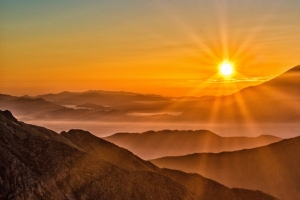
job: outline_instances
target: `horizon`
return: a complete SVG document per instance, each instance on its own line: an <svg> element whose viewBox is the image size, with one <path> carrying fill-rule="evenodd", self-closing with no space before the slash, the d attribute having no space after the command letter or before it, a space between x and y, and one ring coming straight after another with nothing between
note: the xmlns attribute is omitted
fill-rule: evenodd
<svg viewBox="0 0 300 200"><path fill-rule="evenodd" d="M223 136L230 136L234 135L247 136L254 136L268 134L275 135L285 138L296 136L299 130L298 120L300 116L299 113L299 93L298 89L299 83L299 65L288 70L284 73L262 84L242 90L231 95L214 96L210 99L193 96L196 98L181 98L154 94L143 94L126 91L90 90L81 92L61 91L58 93L45 93L30 97L36 98L39 97L45 100L39 102L28 100L22 101L20 97L7 97L3 96L0 100L0 107L13 111L23 121L50 128L58 132L76 127L82 129L91 131L99 136L107 135L124 131L141 131L171 129L201 129L205 128Z"/></svg>
<svg viewBox="0 0 300 200"><path fill-rule="evenodd" d="M211 94L207 94L201 95L203 94L193 95L173 96L161 94L159 93L145 93L136 91L120 90L112 90L98 89L78 90L56 90L52 92L36 93L37 92L30 93L32 92L26 93L18 93L20 92L14 93L0 93L1 94L7 95L16 96L20 97L25 96L35 97L41 95L58 94L66 92L75 93L83 93L95 91L114 92L118 92L133 93L145 95L157 95L165 97L181 98L182 97L202 97L209 96L218 97L231 95L244 89L250 87L259 85L269 81L286 72L295 67L296 67L300 66L300 65L297 65L293 67L288 69L285 71L273 77L269 77L270 79L264 81L260 81L253 85L252 84L248 86L242 87L238 89L231 91L231 93L215 95ZM225 80L223 81L227 81L229 80Z"/></svg>
<svg viewBox="0 0 300 200"><path fill-rule="evenodd" d="M157 95L165 97L173 98L192 97L201 97L210 96L217 97L228 96L240 91L246 88L254 86L257 86L267 82L283 74L292 69L300 66L300 65L295 65L297 66L292 67L281 73L273 77L269 77L270 79L263 81L257 82L257 84L247 86L237 89L235 87L235 90L231 91L231 93L215 95L211 94L207 94L201 95L203 94L193 95L173 96L156 93L145 93L136 91L116 90L110 90L98 89L78 90L63 90L51 92L37 93L36 92L32 93L15 93L17 94L11 93L0 93L1 94L22 97L22 96L26 96L35 97L41 95L58 94L66 92L75 93L83 93L95 91L113 92L118 92L133 93L145 95ZM232 80L222 80L225 81L234 81Z"/></svg>

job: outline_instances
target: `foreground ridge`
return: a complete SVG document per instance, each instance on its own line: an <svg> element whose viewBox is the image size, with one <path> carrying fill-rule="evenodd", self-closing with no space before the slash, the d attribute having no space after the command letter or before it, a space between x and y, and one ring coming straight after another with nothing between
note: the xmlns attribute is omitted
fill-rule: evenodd
<svg viewBox="0 0 300 200"><path fill-rule="evenodd" d="M230 189L216 182L196 174L189 174L175 170L161 169L150 163L139 158L128 151L82 130L72 130L58 134L45 128L32 125L17 121L9 111L0 111L0 162L0 199L105 199L222 199L235 200L268 199L272 200L276 198L257 191Z"/></svg>

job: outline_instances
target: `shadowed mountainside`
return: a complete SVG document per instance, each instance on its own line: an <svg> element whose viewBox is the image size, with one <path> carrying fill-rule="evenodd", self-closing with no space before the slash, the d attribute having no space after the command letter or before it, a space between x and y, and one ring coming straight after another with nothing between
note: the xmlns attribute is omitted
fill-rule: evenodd
<svg viewBox="0 0 300 200"><path fill-rule="evenodd" d="M300 137L295 138L282 140L282 141L258 148L233 152L213 153L204 153L175 157L166 157L150 161L160 167L164 167L181 170L188 172L198 173L204 176L215 180L230 187L239 187L260 190L284 200L295 200L300 199L300 193L299 189L300 183L300 171L299 167L300 159Z"/></svg>
<svg viewBox="0 0 300 200"><path fill-rule="evenodd" d="M143 160L133 154L129 151L99 138L86 131L80 130L71 130L67 132L62 132L60 135L70 141L81 149L98 158L104 160L108 160L114 164L128 170L154 171L158 168L151 163Z"/></svg>
<svg viewBox="0 0 300 200"><path fill-rule="evenodd" d="M195 174L189 174L175 170L161 169L137 157L130 152L106 141L96 137L88 132L79 130L72 130L68 132L64 132L60 135L50 130L40 127L27 124L17 121L9 111L0 111L0 199L31 199L35 200L48 199L159 199L208 199L249 200L254 198L260 200L274 200L275 198L258 191L230 189L216 182Z"/></svg>
<svg viewBox="0 0 300 200"><path fill-rule="evenodd" d="M280 138L269 135L263 135L255 138L249 137L222 137L212 132L205 130L190 131L168 130L164 130L162 131L150 131L139 134L140 133L119 133L103 138L104 139L117 145L125 148L133 152L140 157L144 159L152 159L167 156L176 156L194 153L232 151L262 146L282 140Z"/></svg>

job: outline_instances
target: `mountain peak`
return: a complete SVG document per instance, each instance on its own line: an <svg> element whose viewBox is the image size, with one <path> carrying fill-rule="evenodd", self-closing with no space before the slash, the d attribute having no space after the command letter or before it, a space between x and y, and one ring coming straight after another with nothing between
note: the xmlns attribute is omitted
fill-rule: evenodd
<svg viewBox="0 0 300 200"><path fill-rule="evenodd" d="M287 71L289 71L296 72L294 71L300 72L300 65L298 65L294 67Z"/></svg>
<svg viewBox="0 0 300 200"><path fill-rule="evenodd" d="M257 137L258 138L262 138L269 139L267 138L271 139L272 138L282 140L282 138L276 136L264 134Z"/></svg>
<svg viewBox="0 0 300 200"><path fill-rule="evenodd" d="M60 134L64 137L68 135L70 135L78 137L95 136L93 135L89 132L84 130L78 129L70 129L70 130L66 132L67 131L62 131Z"/></svg>
<svg viewBox="0 0 300 200"><path fill-rule="evenodd" d="M12 114L9 110L1 111L0 109L0 115L11 121L18 122L17 120Z"/></svg>

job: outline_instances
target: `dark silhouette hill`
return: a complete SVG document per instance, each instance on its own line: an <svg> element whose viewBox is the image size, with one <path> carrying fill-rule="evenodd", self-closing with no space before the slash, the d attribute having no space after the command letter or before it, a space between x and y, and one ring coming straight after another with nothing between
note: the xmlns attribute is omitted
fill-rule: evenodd
<svg viewBox="0 0 300 200"><path fill-rule="evenodd" d="M167 156L176 156L190 154L198 152L198 153L205 152L213 152L232 151L262 146L282 140L280 138L269 135L262 135L258 137L222 137L208 130L187 131L173 130L175 131L167 130L163 130L161 131L150 131L142 133L119 133L103 138L104 139L117 145L125 148L133 152L140 157L144 159L152 159Z"/></svg>
<svg viewBox="0 0 300 200"><path fill-rule="evenodd" d="M250 200L249 195L259 200L265 199L275 200L271 196L258 191L230 189L216 182L196 174L189 174L175 170L161 169L150 163L141 159L124 149L94 136L88 132L79 130L73 130L59 134L45 128L26 124L17 120L9 111L0 111L0 199L30 199L34 200L51 199L172 199L207 199Z"/></svg>
<svg viewBox="0 0 300 200"><path fill-rule="evenodd" d="M175 157L166 157L150 161L160 167L164 167L181 170L188 172L198 173L204 176L215 180L229 187L240 187L249 189L260 190L283 200L296 200L300 198L300 192L299 188L300 184L300 170L299 166L300 160L300 137L289 139L287 139L262 147L246 150L232 152L212 153L204 153Z"/></svg>

